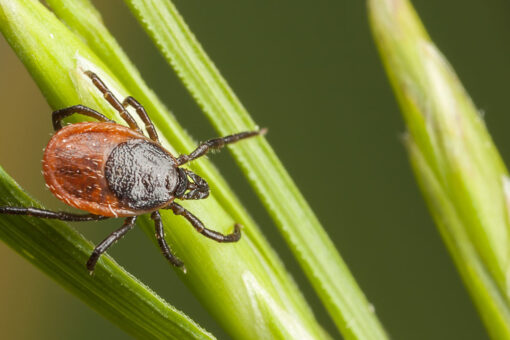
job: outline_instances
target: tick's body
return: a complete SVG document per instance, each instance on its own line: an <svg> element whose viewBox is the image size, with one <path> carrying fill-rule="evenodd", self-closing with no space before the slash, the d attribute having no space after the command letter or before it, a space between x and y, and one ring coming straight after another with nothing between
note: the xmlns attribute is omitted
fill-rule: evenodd
<svg viewBox="0 0 510 340"><path fill-rule="evenodd" d="M53 125L56 131L46 147L43 160L43 173L48 187L55 196L67 204L90 213L84 215L51 211L29 207L0 206L0 213L58 219L66 221L84 221L99 220L112 217L125 217L123 226L111 234L95 248L87 264L87 268L92 272L101 254L133 228L136 219L140 214L150 213L155 225L156 237L165 257L174 265L184 268L182 262L172 254L166 242L159 209L168 209L186 218L197 231L207 237L219 242L237 242L240 238L240 226L236 223L233 233L225 235L206 228L199 219L174 201L175 199L186 200L205 199L209 194L209 188L206 181L191 171L180 167L188 162L205 155L210 149L219 149L228 144L264 133L265 130L240 133L220 138L212 139L201 144L189 155L183 154L176 158L160 145L156 131L143 107L133 97L127 97L121 104L94 73L87 71L87 75L109 103L116 109L130 127L126 127L117 124L100 113L82 105L78 105L53 112ZM62 119L77 113L97 119L99 122L78 123L62 127ZM143 121L150 138L146 138L126 108L131 105Z"/></svg>
<svg viewBox="0 0 510 340"><path fill-rule="evenodd" d="M124 217L135 216L156 210L170 204L173 200L178 181L177 163L174 157L156 143L132 129L114 123L94 122L71 124L61 129L53 136L45 150L43 161L43 173L48 187L55 196L67 204L93 214L114 217Z"/></svg>

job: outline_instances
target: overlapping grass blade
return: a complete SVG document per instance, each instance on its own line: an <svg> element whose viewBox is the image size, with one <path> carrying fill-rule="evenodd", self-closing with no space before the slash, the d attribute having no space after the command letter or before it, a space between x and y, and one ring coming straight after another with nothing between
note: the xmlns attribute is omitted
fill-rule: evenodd
<svg viewBox="0 0 510 340"><path fill-rule="evenodd" d="M262 139L232 148L233 154L273 218L325 306L341 332L347 339L381 339L387 336L369 304L325 231L266 140ZM135 15L164 55L220 134L227 134L239 131L257 129L256 125L188 28L171 1L155 0L125 0Z"/></svg>

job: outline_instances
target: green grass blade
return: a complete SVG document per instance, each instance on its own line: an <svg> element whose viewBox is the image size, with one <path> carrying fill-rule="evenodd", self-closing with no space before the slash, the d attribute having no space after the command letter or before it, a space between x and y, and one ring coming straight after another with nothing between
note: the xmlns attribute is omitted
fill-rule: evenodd
<svg viewBox="0 0 510 340"><path fill-rule="evenodd" d="M374 313L333 244L325 232L314 214L265 139L259 139L253 143L240 145L232 149L233 153L266 206L337 326L344 336L349 339L380 339L386 336ZM247 112L203 50L170 1L152 0L126 0L127 3L167 60L173 67L220 134L225 134L258 128Z"/></svg>
<svg viewBox="0 0 510 340"><path fill-rule="evenodd" d="M201 328L185 315L170 305L132 276L106 255L92 278L85 268L85 264L93 249L93 245L66 223L58 221L16 216L1 216L0 221L0 239L14 250L105 317L133 336L144 339L214 339L214 337ZM0 205L41 207L23 191L0 166Z"/></svg>
<svg viewBox="0 0 510 340"><path fill-rule="evenodd" d="M411 4L405 0L370 0L368 4L373 33L386 69L402 110L409 132L406 141L412 164L418 181L444 240L489 332L494 339L510 339L510 300L509 287L510 231L509 202L510 188L507 170L490 136L480 115L451 67L430 39Z"/></svg>
<svg viewBox="0 0 510 340"><path fill-rule="evenodd" d="M260 235L256 227L242 221L245 227L241 241L235 244L218 244L196 233L184 219L167 212L162 212L167 240L176 254L185 262L188 269L187 276L176 270L184 282L191 288L198 298L232 337L246 339L277 338L283 333L301 339L328 339L327 335L317 323L302 296L274 253ZM80 103L91 107L120 122L118 115L107 103L83 72L90 69L98 74L118 98L123 98L131 94L119 79L105 64L114 61L99 59L78 37L73 34L38 2L22 0L4 3L0 16L0 28L43 92L52 107L59 108ZM208 226L223 233L231 232L236 216L229 215L216 197L212 194L207 200L182 203ZM145 232L155 241L154 228L148 219L141 218L140 223ZM157 121L157 127L163 136L167 135L169 127ZM165 146L171 147L167 140L163 139Z"/></svg>

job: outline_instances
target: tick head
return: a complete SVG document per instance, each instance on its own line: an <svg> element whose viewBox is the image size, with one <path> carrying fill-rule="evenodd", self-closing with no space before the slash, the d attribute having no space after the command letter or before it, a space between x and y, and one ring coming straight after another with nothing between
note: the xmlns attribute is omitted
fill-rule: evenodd
<svg viewBox="0 0 510 340"><path fill-rule="evenodd" d="M176 198L191 200L202 199L209 197L210 190L207 182L201 177L190 170L181 168L177 168L179 179L177 187L175 193Z"/></svg>

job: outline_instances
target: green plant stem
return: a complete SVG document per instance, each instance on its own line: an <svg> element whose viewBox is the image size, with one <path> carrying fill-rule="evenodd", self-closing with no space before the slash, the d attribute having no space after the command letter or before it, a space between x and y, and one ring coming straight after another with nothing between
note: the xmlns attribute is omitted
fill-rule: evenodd
<svg viewBox="0 0 510 340"><path fill-rule="evenodd" d="M386 336L373 311L336 249L309 206L265 139L260 138L252 143L247 143L231 149L237 161L247 174L250 181L270 213L313 286L335 322L338 328L347 339L382 339ZM240 102L201 47L171 2L158 0L125 0L135 15L164 55L220 134L227 134L239 131L257 129L256 125Z"/></svg>
<svg viewBox="0 0 510 340"><path fill-rule="evenodd" d="M261 236L255 237L257 230L253 225L246 224L241 241L234 244L218 244L196 233L186 220L165 211L162 215L167 239L175 254L186 263L188 274L177 271L179 275L231 336L241 339L281 338L328 339L327 335L317 323L299 291ZM0 28L41 89L51 106L55 109L77 104L87 105L120 122L118 114L108 104L83 72L88 69L98 74L118 98L123 98L130 94L123 83L110 71L107 65L38 2L26 0L10 1L3 0ZM230 233L235 221L212 194L207 200L196 202L183 202L184 206L194 213L209 227L223 233ZM140 221L142 228L156 243L153 224L146 218ZM169 127L156 121L158 130L165 136L173 132ZM100 269L104 260L97 262ZM169 146L168 140L163 140L164 145ZM75 117L75 121L84 117Z"/></svg>
<svg viewBox="0 0 510 340"><path fill-rule="evenodd" d="M416 177L441 234L491 336L495 339L510 339L510 303L508 267L510 256L510 189L507 170L475 106L451 67L431 40L411 4L405 0L369 0L368 4L373 34L408 128L406 143Z"/></svg>

